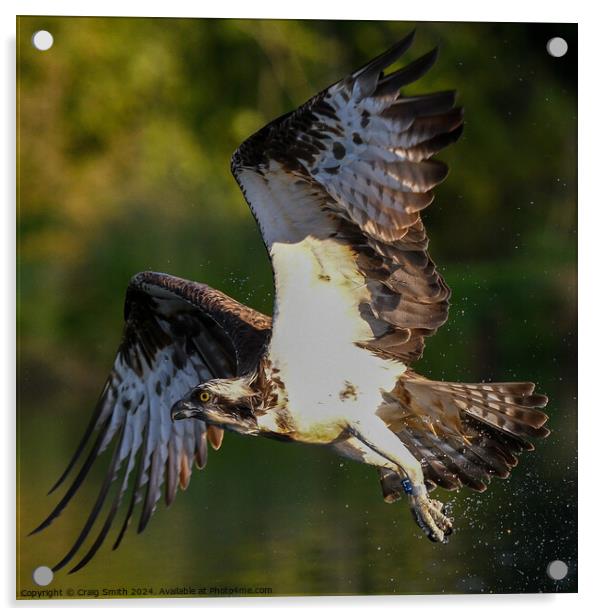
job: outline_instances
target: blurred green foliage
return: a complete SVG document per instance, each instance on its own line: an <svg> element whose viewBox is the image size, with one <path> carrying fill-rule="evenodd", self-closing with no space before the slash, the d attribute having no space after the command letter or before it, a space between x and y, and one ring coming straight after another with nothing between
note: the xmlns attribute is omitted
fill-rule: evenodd
<svg viewBox="0 0 602 616"><path fill-rule="evenodd" d="M435 379L533 379L551 396L552 436L522 463L513 478L481 496L455 495L460 531L444 549L421 542L404 507L385 507L380 501L374 471L337 460L318 450L231 437L169 514L158 514L145 536L132 538L115 554L105 550L79 575L79 583L119 585L124 576L135 583L262 583L280 594L378 592L461 592L575 590L576 487L576 26L535 24L422 23L410 59L440 44L440 61L409 93L456 88L467 115L463 139L442 156L452 170L425 216L433 254L453 290L451 320L429 344L420 368ZM158 270L206 282L265 312L271 312L272 282L268 260L252 217L229 171L229 158L240 142L274 117L288 111L399 39L414 23L22 17L18 25L18 242L20 585L27 586L32 567L59 559L82 522L91 495L40 537L24 538L51 503L42 496L66 463L91 410L119 342L123 296L129 278L139 270ZM563 585L544 578L547 559L567 559L572 573ZM545 53L545 42L554 35L569 41L569 55L558 60ZM32 48L31 35L38 29L50 30L56 43L47 53ZM168 576L162 558L162 547L170 555Z"/></svg>

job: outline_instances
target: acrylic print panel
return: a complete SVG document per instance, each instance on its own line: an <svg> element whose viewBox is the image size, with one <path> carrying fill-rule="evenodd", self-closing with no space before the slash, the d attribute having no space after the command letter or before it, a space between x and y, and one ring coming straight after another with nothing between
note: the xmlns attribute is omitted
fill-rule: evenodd
<svg viewBox="0 0 602 616"><path fill-rule="evenodd" d="M576 25L25 17L18 19L19 372L17 597L64 597L569 592L576 590ZM157 271L206 284L269 316L274 298L271 263L252 213L230 173L230 156L252 133L349 74L350 80L241 149L232 165L260 224L277 273L279 310L269 348L269 318L235 305L203 287L149 274L129 284L136 272ZM395 48L388 62L352 73L415 29L415 41ZM92 435L63 482L48 495L72 458L97 408ZM125 303L128 328L115 366ZM534 395L528 385L483 386L481 382L537 384ZM238 372L242 379L200 384ZM441 385L415 375L441 382L474 383L472 387ZM430 263L418 216L428 231ZM347 452L386 470L342 457ZM95 405L108 374L103 405ZM132 502L131 522L120 538ZM427 55L438 44L438 61Z"/></svg>

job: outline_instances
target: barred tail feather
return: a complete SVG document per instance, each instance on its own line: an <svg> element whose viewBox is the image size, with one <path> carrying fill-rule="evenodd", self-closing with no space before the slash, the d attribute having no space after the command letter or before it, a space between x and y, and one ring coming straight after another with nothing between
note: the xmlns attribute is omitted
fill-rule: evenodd
<svg viewBox="0 0 602 616"><path fill-rule="evenodd" d="M538 409L546 406L548 400L545 395L532 393L535 387L533 383L491 383L473 384L439 383L434 382L434 387L437 391L449 396L454 403L467 414L481 422L518 437L528 437L543 438L549 435L549 430L543 426L548 419L547 415Z"/></svg>
<svg viewBox="0 0 602 616"><path fill-rule="evenodd" d="M468 384L431 381L414 373L405 373L379 413L414 456L421 461L427 486L455 489L465 486L483 492L492 477L506 478L518 461L517 454L534 448L529 439L546 437L550 432L544 425L549 417L540 410L547 404L547 397L534 392L534 383L478 383Z"/></svg>

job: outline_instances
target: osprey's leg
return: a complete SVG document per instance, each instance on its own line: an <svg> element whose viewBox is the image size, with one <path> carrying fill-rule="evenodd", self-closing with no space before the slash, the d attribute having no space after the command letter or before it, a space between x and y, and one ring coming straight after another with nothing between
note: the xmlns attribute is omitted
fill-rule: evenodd
<svg viewBox="0 0 602 616"><path fill-rule="evenodd" d="M364 461L369 464L390 469L405 475L407 479L403 481L404 490L408 495L413 514L418 524L431 540L443 542L452 531L452 521L444 514L442 503L429 498L420 463L410 452L400 440L379 417L374 415L363 420L353 423L350 427L350 432L373 453L365 452Z"/></svg>

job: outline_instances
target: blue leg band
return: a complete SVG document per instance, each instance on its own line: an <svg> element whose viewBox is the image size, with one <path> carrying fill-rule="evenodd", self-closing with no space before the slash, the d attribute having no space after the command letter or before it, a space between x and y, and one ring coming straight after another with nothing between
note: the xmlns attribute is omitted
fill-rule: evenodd
<svg viewBox="0 0 602 616"><path fill-rule="evenodd" d="M403 489L406 494L413 494L413 487L409 479L408 480L407 478L402 480L401 484Z"/></svg>

